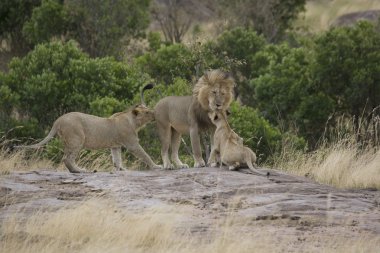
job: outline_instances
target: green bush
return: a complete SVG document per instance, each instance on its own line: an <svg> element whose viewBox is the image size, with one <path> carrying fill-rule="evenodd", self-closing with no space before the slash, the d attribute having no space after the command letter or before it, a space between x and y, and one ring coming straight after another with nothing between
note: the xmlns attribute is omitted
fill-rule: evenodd
<svg viewBox="0 0 380 253"><path fill-rule="evenodd" d="M370 113L380 104L380 64L380 34L374 25L368 22L363 21L352 27L348 27L334 28L319 36L316 40L316 54L315 81L318 89L328 96L332 98L336 105L338 113L344 113L358 117L359 116Z"/></svg>
<svg viewBox="0 0 380 253"><path fill-rule="evenodd" d="M136 63L143 71L147 73L158 81L163 83L170 84L176 78L181 78L185 79L190 80L195 70L196 61L192 56L191 50L182 44L173 44L175 45L164 46L160 47L157 51L153 52L149 52L142 56L136 59Z"/></svg>
<svg viewBox="0 0 380 253"><path fill-rule="evenodd" d="M23 33L26 39L33 45L44 42L48 42L53 36L59 36L64 34L68 27L69 23L68 17L68 13L64 6L56 0L43 0L40 6L34 8L30 20L26 21L23 26Z"/></svg>
<svg viewBox="0 0 380 253"><path fill-rule="evenodd" d="M244 139L244 144L250 147L257 154L260 163L266 160L272 155L276 155L281 148L284 139L290 139L293 144L299 149L304 148L306 143L302 138L299 138L292 134L288 133L283 133L277 128L272 125L268 121L261 117L259 112L251 107L239 105L236 101L231 104L231 114L228 119L232 128Z"/></svg>
<svg viewBox="0 0 380 253"><path fill-rule="evenodd" d="M40 129L44 130L50 127L54 120L63 114L72 111L79 111L87 113L99 113L103 115L114 112L124 107L147 81L150 77L141 73L134 68L110 58L100 58L92 59L78 49L74 42L63 43L58 42L39 45L22 59L16 58L9 64L10 70L5 80L11 92L19 95L18 104L13 104L22 117L38 120ZM99 106L107 104L107 108L100 109Z"/></svg>

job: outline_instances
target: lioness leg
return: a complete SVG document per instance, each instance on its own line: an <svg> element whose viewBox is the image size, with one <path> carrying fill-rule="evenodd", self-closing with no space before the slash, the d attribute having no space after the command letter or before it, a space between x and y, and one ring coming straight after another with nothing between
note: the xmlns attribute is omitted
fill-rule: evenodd
<svg viewBox="0 0 380 253"><path fill-rule="evenodd" d="M216 167L217 165L217 157L216 159L218 152L217 150L214 146L211 151L209 159L207 163L208 165L212 167Z"/></svg>
<svg viewBox="0 0 380 253"><path fill-rule="evenodd" d="M111 151L112 159L115 170L125 170L127 169L123 167L122 163L121 152L121 148L111 148Z"/></svg>
<svg viewBox="0 0 380 253"><path fill-rule="evenodd" d="M168 124L164 124L157 122L157 126L160 140L161 144L161 155L163 163L163 168L166 169L172 169L172 165L169 158L169 151L171 139L171 126Z"/></svg>
<svg viewBox="0 0 380 253"><path fill-rule="evenodd" d="M178 155L180 144L181 138L181 134L174 129L172 129L171 134L171 158L177 168L188 168L190 167L186 164L183 164L180 160Z"/></svg>
<svg viewBox="0 0 380 253"><path fill-rule="evenodd" d="M68 170L72 173L77 173L86 172L85 170L78 167L75 162L75 158L76 158L80 150L80 149L71 150L67 149L65 149L64 154L63 161Z"/></svg>
<svg viewBox="0 0 380 253"><path fill-rule="evenodd" d="M138 144L130 147L127 147L130 152L149 166L150 169L161 169L162 167L162 166L155 164L148 154L147 154L141 146L142 145Z"/></svg>
<svg viewBox="0 0 380 253"><path fill-rule="evenodd" d="M191 142L193 153L194 161L195 159L194 167L198 168L199 167L203 167L205 166L205 162L202 157L202 152L201 148L199 132L197 127L193 126L190 130L190 134Z"/></svg>
<svg viewBox="0 0 380 253"><path fill-rule="evenodd" d="M71 125L62 125L58 133L61 139L64 144L64 154L63 161L65 165L71 173L75 173L86 172L86 170L80 168L76 165L75 160L83 146L85 138L85 135L82 129L74 127Z"/></svg>

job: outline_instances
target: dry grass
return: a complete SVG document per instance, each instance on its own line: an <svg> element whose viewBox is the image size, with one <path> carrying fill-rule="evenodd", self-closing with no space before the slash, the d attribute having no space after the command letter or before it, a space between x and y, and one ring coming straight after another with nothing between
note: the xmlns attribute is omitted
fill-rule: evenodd
<svg viewBox="0 0 380 253"><path fill-rule="evenodd" d="M36 153L27 156L26 151L22 150L11 152L7 150L1 149L0 152L0 174L7 174L11 171L31 171L35 170L48 169L56 168L60 171L63 167L57 167L52 161L45 159L39 157L39 152L34 152Z"/></svg>
<svg viewBox="0 0 380 253"><path fill-rule="evenodd" d="M8 174L12 171L26 171L45 170L47 169L59 171L65 171L67 170L63 163L63 162L56 163L49 159L43 158L44 150L43 148L39 150L23 149L19 149L11 151L4 149L0 149L0 174ZM90 171L112 171L113 169L112 161L111 156L109 150L93 151L85 150L80 153L77 159L78 165L80 167L88 169Z"/></svg>
<svg viewBox="0 0 380 253"><path fill-rule="evenodd" d="M134 213L123 211L108 201L94 199L83 203L75 208L66 208L53 212L37 212L24 222L20 222L17 218L17 214L12 218L7 219L0 228L0 252L14 253L35 252L141 252L211 253L280 252L294 250L292 239L286 235L275 237L271 233L263 231L256 233L245 232L244 225L235 226L235 217L230 217L218 223L206 234L191 233L190 229L183 228L178 224L183 224L189 216L189 210L176 206L168 206L146 210L139 213ZM377 252L380 239L367 235L348 241L338 235L332 239L322 240L324 246L320 245L321 238L316 234L312 239L301 243L300 248L308 252Z"/></svg>
<svg viewBox="0 0 380 253"><path fill-rule="evenodd" d="M342 15L353 12L369 10L380 10L380 1L376 0L320 0L318 1L308 1L306 5L306 12L301 14L299 19L296 23L297 26L303 26L308 27L313 32L317 32L322 31L328 29L332 22L337 18Z"/></svg>
<svg viewBox="0 0 380 253"><path fill-rule="evenodd" d="M308 175L312 178L321 183L328 184L341 188L375 188L380 189L380 150L368 149L362 150L357 144L343 142L329 145L322 147L311 153L305 153L298 151L284 151L275 161L273 166L292 173L303 176Z"/></svg>
<svg viewBox="0 0 380 253"><path fill-rule="evenodd" d="M299 175L308 175L312 178L321 183L328 184L341 188L373 188L380 189L380 151L379 147L380 125L380 118L377 116L368 121L360 120L357 125L353 119L341 117L337 120L336 127L326 130L326 135L321 142L322 144L314 151L309 153L295 150L291 145L284 147L279 156L275 157L272 166Z"/></svg>

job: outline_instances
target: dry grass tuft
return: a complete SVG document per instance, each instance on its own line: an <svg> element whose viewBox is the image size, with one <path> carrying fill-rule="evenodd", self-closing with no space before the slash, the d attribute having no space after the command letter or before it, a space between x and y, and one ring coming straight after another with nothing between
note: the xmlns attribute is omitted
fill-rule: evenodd
<svg viewBox="0 0 380 253"><path fill-rule="evenodd" d="M243 224L238 224L238 217L232 216L210 228L207 234L191 233L189 228L182 227L189 215L189 211L179 206L167 206L149 209L138 213L123 211L108 201L94 199L83 203L75 208L66 208L53 212L37 212L24 222L20 222L17 218L17 214L12 218L7 219L0 227L0 252L12 253L43 252L124 252L207 253L283 252L293 249L294 243L288 236L275 237L269 231L257 233L246 232ZM309 252L376 252L380 239L367 236L348 241L338 236L325 243L325 239L322 240L326 246L320 246L321 238L316 234L314 240L302 242L301 248Z"/></svg>
<svg viewBox="0 0 380 253"><path fill-rule="evenodd" d="M321 183L328 184L341 188L375 188L380 189L380 151L375 149L368 149L362 150L358 145L339 143L335 143L319 149L311 153L305 153L297 151L285 151L276 160L273 166L292 173L303 176L307 175Z"/></svg>
<svg viewBox="0 0 380 253"><path fill-rule="evenodd" d="M0 149L0 174L7 174L12 171L29 171L54 168L56 167L52 161L46 159L40 158L39 151L32 154L27 155L25 150L10 151L5 149ZM57 169L62 169L61 167Z"/></svg>
<svg viewBox="0 0 380 253"><path fill-rule="evenodd" d="M356 124L354 119L349 119L342 117L337 120L337 126L327 131L329 133L322 141L320 146L315 151L308 153L295 150L290 146L284 148L278 156L274 158L273 166L290 172L299 175L308 175L312 178L321 183L328 184L341 188L373 188L380 189L380 152L379 148L380 118L375 117L367 123L360 121Z"/></svg>

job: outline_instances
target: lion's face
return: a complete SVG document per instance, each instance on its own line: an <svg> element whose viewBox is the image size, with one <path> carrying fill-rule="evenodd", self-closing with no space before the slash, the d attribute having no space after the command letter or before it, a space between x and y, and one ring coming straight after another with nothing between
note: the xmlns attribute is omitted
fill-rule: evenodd
<svg viewBox="0 0 380 253"><path fill-rule="evenodd" d="M140 128L144 126L148 123L154 121L154 110L153 110L149 108L144 105L137 105L132 111L132 112L134 116L136 125Z"/></svg>
<svg viewBox="0 0 380 253"><path fill-rule="evenodd" d="M199 79L193 91L194 94L197 98L203 109L208 111L219 110L227 110L233 98L233 88L235 85L233 78L229 75L219 70L214 70L206 73L203 77Z"/></svg>
<svg viewBox="0 0 380 253"><path fill-rule="evenodd" d="M223 87L217 86L211 88L208 95L209 107L212 110L227 110L230 104L232 99L232 95L230 91Z"/></svg>

